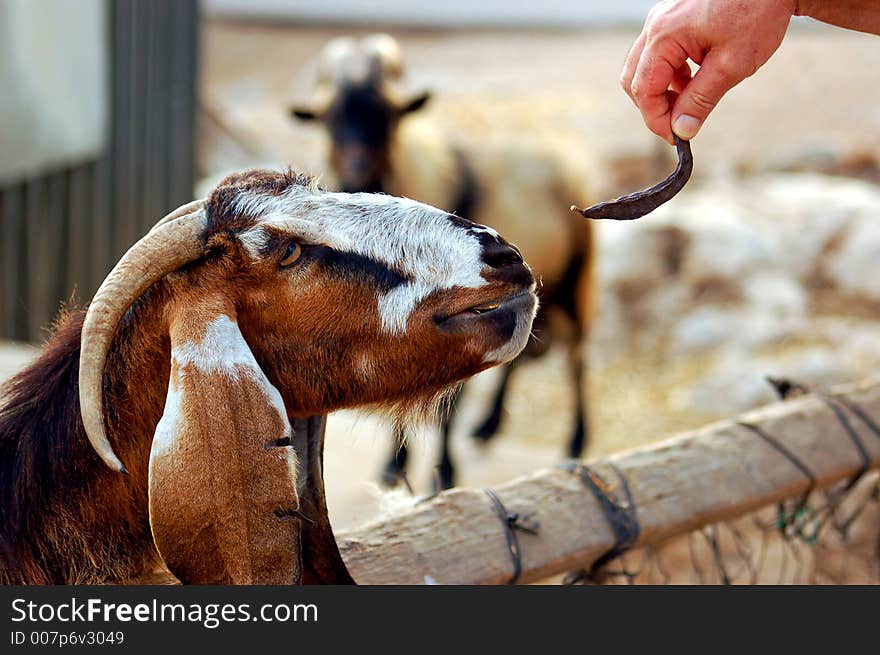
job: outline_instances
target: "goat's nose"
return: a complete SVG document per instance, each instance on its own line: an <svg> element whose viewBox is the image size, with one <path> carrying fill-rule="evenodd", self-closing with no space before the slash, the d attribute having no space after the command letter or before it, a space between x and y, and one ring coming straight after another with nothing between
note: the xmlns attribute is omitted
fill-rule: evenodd
<svg viewBox="0 0 880 655"><path fill-rule="evenodd" d="M494 240L490 243L484 242L482 255L483 263L492 269L487 278L495 281L525 287L531 286L534 282L533 275L524 261L520 252L516 247L502 239Z"/></svg>
<svg viewBox="0 0 880 655"><path fill-rule="evenodd" d="M521 253L516 247L501 239L484 244L482 254L483 262L487 265L495 269L500 269L510 265L523 265L523 259Z"/></svg>

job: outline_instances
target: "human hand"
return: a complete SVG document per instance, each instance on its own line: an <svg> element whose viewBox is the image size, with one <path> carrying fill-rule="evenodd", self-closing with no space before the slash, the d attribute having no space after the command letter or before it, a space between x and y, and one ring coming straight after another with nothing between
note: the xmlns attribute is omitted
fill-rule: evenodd
<svg viewBox="0 0 880 655"><path fill-rule="evenodd" d="M639 109L648 128L671 143L674 133L687 141L695 136L710 113L728 90L757 71L779 47L796 8L796 0L666 0L655 5L649 13L642 31L628 54L620 80L621 85ZM700 66L692 77L688 59Z"/></svg>

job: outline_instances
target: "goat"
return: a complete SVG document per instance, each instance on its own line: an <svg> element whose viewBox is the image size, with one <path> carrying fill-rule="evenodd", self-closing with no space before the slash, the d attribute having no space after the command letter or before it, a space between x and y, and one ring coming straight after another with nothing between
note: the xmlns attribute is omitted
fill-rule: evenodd
<svg viewBox="0 0 880 655"><path fill-rule="evenodd" d="M430 412L439 394L466 377L515 357L526 344L537 304L534 279L518 250L491 230L414 201L380 195L327 192L302 175L252 170L225 178L205 200L188 204L161 221L124 255L102 284L86 311L69 311L61 317L41 355L0 392L0 584L93 583L136 579L163 563L183 582L290 583L301 579L291 555L299 520L280 523L273 513L281 502L297 509L296 454L290 445L292 419L368 403L398 412Z"/></svg>
<svg viewBox="0 0 880 655"><path fill-rule="evenodd" d="M398 43L388 35L374 34L357 41L346 36L327 43L318 59L317 86L310 105L290 107L291 116L302 121L321 121L329 136L329 172L338 188L348 191L382 192L417 199L509 234L520 247L542 284L539 290L540 309L535 322L535 334L524 353L527 358L543 356L554 340L564 341L575 394L575 418L567 453L574 458L581 456L589 436L585 402L586 370L586 340L592 320L594 241L591 224L568 211L573 199L587 200L576 165L560 152L514 145L499 149L452 142L427 122L408 118L427 104L429 93L404 94L400 84L404 67ZM496 434L501 420L504 398L512 374L520 359L506 365L489 412L473 435L486 443ZM383 473L383 482L393 486L404 474L407 456L406 441L401 426L395 427L394 451ZM453 405L441 424L442 446L438 470L440 487L447 488L454 485L454 470L449 450Z"/></svg>

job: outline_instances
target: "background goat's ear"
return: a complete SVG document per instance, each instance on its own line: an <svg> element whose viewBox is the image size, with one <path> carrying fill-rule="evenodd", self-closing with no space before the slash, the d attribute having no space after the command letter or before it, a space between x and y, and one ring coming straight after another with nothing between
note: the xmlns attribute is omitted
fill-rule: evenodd
<svg viewBox="0 0 880 655"><path fill-rule="evenodd" d="M305 121L312 121L317 119L318 117L317 113L304 107L294 106L290 108L290 117Z"/></svg>
<svg viewBox="0 0 880 655"><path fill-rule="evenodd" d="M411 98L405 102L401 110L401 114L408 114L419 110L423 108L431 98L432 96L431 92L425 91Z"/></svg>
<svg viewBox="0 0 880 655"><path fill-rule="evenodd" d="M300 521L297 517L296 456L290 444L291 430L280 394L260 369L236 322L234 311L221 301L202 298L171 312L171 372L165 409L152 444L149 468L149 502L150 522L156 546L171 572L186 584L298 584L301 574Z"/></svg>

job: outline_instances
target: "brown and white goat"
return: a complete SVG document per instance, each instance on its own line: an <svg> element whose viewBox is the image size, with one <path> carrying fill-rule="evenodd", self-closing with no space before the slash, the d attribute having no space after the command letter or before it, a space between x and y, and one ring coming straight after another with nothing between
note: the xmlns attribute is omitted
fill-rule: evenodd
<svg viewBox="0 0 880 655"><path fill-rule="evenodd" d="M278 522L278 502L297 509L296 454L290 445L291 419L364 403L405 410L429 407L438 394L466 377L514 358L526 344L536 308L533 277L516 249L487 229L415 201L380 195L333 193L318 189L306 178L289 173L253 171L228 177L203 201L192 203L163 219L118 262L86 310L64 314L39 358L5 385L0 398L0 584L96 583L137 578L163 562L184 582L291 583L301 579L292 557L296 521ZM274 545L255 552L254 543Z"/></svg>
<svg viewBox="0 0 880 655"><path fill-rule="evenodd" d="M501 148L453 142L427 121L409 117L426 105L429 93L405 94L400 85L404 67L398 43L389 35L373 34L359 40L342 36L327 43L319 58L317 87L310 107L292 107L291 115L303 121L320 120L329 135L329 176L334 186L347 191L382 192L424 201L500 231L516 242L541 282L539 293L541 307L535 322L534 335L523 356L541 357L556 340L566 343L575 396L575 418L567 454L579 458L586 444L588 429L586 402L586 345L592 314L594 244L591 224L568 210L571 204L589 205L583 186L584 176L566 154L546 147L509 144ZM500 426L504 398L511 374L520 360L506 365L490 411L473 435L487 442ZM398 427L393 454L383 476L387 483L396 483L404 471L407 455L405 438ZM451 414L447 416L441 428L443 441L439 469L441 487L453 486L454 474L449 452Z"/></svg>

